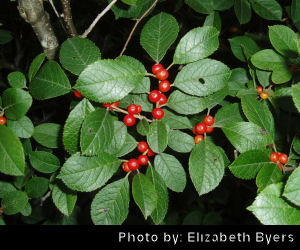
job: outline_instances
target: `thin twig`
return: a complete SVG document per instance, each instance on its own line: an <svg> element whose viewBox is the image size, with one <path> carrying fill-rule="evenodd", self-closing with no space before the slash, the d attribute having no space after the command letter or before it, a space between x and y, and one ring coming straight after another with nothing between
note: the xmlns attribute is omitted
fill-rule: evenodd
<svg viewBox="0 0 300 250"><path fill-rule="evenodd" d="M120 112L125 114L129 114L127 111L120 108L114 105L111 105L111 107L112 107L114 111ZM151 120L146 117L139 114L135 114L134 117L140 119L140 120L144 119L148 121L149 122L153 122L153 120Z"/></svg>
<svg viewBox="0 0 300 250"><path fill-rule="evenodd" d="M51 193L51 191L48 191L42 198L41 196L40 206L43 206L43 204L48 197L50 197Z"/></svg>
<svg viewBox="0 0 300 250"><path fill-rule="evenodd" d="M72 13L71 11L70 0L61 0L63 10L64 14L63 13L64 20L70 35L73 37L77 36L78 35L77 31L73 22Z"/></svg>
<svg viewBox="0 0 300 250"><path fill-rule="evenodd" d="M67 31L62 21L61 17L56 8L53 2L53 0L49 0L50 4L51 4L52 8L56 15L60 24L65 32L67 33Z"/></svg>
<svg viewBox="0 0 300 250"><path fill-rule="evenodd" d="M155 7L159 0L156 0L150 7L142 16L141 18L137 19L135 24L123 48L121 53L120 54L121 57L124 53L134 33L136 29L139 24L143 19L145 17L146 17L149 12Z"/></svg>
<svg viewBox="0 0 300 250"><path fill-rule="evenodd" d="M110 10L117 1L118 0L113 0L102 12L98 14L98 15L89 27L81 36L82 38L86 38L88 35L93 29L99 20Z"/></svg>

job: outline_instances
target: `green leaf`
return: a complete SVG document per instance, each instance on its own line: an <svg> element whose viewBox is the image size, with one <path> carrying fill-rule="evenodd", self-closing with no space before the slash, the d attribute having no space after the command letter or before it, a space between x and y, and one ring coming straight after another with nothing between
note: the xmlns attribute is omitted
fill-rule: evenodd
<svg viewBox="0 0 300 250"><path fill-rule="evenodd" d="M13 87L18 88L25 88L26 86L26 79L25 75L21 72L11 72L7 77L10 85Z"/></svg>
<svg viewBox="0 0 300 250"><path fill-rule="evenodd" d="M77 193L67 188L63 183L59 182L58 182L53 186L52 193L52 199L55 205L59 210L62 213L67 216L69 216L71 215L73 211L77 200Z"/></svg>
<svg viewBox="0 0 300 250"><path fill-rule="evenodd" d="M13 191L11 192L10 192L5 195L4 196L1 203L2 211L3 209L4 214L11 215L19 213L24 210L28 202L28 197L25 192L19 191Z"/></svg>
<svg viewBox="0 0 300 250"><path fill-rule="evenodd" d="M247 208L250 211L259 219L261 223L268 225L300 225L300 210L296 208L291 206L281 198L281 194L283 187L283 183L278 183L276 184L272 184L266 187L256 198L252 205Z"/></svg>
<svg viewBox="0 0 300 250"><path fill-rule="evenodd" d="M256 43L253 39L247 36L236 36L233 38L229 39L231 49L235 57L244 62L249 59L252 55L259 51L260 49Z"/></svg>
<svg viewBox="0 0 300 250"><path fill-rule="evenodd" d="M288 27L284 25L272 25L274 26L269 26L269 35L270 41L273 46L276 50L277 51L284 56L295 58L297 58L299 54L297 40L298 42L298 38L297 35L293 30Z"/></svg>
<svg viewBox="0 0 300 250"><path fill-rule="evenodd" d="M270 80L271 72L257 69L255 70L257 78L261 86L265 88L270 85Z"/></svg>
<svg viewBox="0 0 300 250"><path fill-rule="evenodd" d="M300 169L299 167L295 169L289 177L287 181L284 189L283 196L285 197L294 204L298 206L300 205L300 198L299 200L300 190L299 179L300 173Z"/></svg>
<svg viewBox="0 0 300 250"><path fill-rule="evenodd" d="M136 87L131 93L134 94L148 94L150 92L150 88L151 82L149 77L144 77L143 80L143 82Z"/></svg>
<svg viewBox="0 0 300 250"><path fill-rule="evenodd" d="M83 121L84 121L88 114L95 110L91 103L86 99L84 98L81 102L77 104L75 108L71 111L67 119L64 127L63 136L63 143L66 150L71 154L73 154L79 151L80 151L80 132Z"/></svg>
<svg viewBox="0 0 300 250"><path fill-rule="evenodd" d="M219 39L218 41L219 31L215 27L209 26L205 26L203 27L195 28L188 32L180 41L176 48L173 60L174 64L185 64L197 61L201 59L205 58L214 53L217 49L219 45Z"/></svg>
<svg viewBox="0 0 300 250"><path fill-rule="evenodd" d="M132 194L135 202L138 206L146 219L156 209L157 205L158 196L156 192L155 188L150 179L144 175L140 173L138 173L138 174L134 176L132 183Z"/></svg>
<svg viewBox="0 0 300 250"><path fill-rule="evenodd" d="M21 212L22 215L25 216L30 216L32 212L32 208L30 203L28 202L25 207Z"/></svg>
<svg viewBox="0 0 300 250"><path fill-rule="evenodd" d="M33 79L29 85L29 89L34 98L38 100L43 100L61 96L70 92L71 86L68 78L62 69L57 62L53 61L48 61L39 71Z"/></svg>
<svg viewBox="0 0 300 250"><path fill-rule="evenodd" d="M44 53L42 53L40 54L34 58L34 59L31 64L29 68L28 74L28 78L31 83L32 80L35 76L37 72L38 72L46 57L46 54Z"/></svg>
<svg viewBox="0 0 300 250"><path fill-rule="evenodd" d="M131 152L136 148L138 143L133 136L131 136L128 132L124 143L122 147L116 155L117 157L121 157L125 155L126 155Z"/></svg>
<svg viewBox="0 0 300 250"><path fill-rule="evenodd" d="M0 181L0 198L2 198L8 193L14 191L16 191L16 189L11 183L3 181Z"/></svg>
<svg viewBox="0 0 300 250"><path fill-rule="evenodd" d="M63 67L71 72L76 75L78 75L89 65L101 59L101 54L99 48L91 41L85 38L74 37L66 40L61 46L59 57L61 63Z"/></svg>
<svg viewBox="0 0 300 250"><path fill-rule="evenodd" d="M222 26L220 14L217 12L213 12L213 13L208 15L205 19L203 26L210 26L215 27L220 33L221 29L221 24Z"/></svg>
<svg viewBox="0 0 300 250"><path fill-rule="evenodd" d="M139 121L137 125L137 131L140 135L145 136L150 132L150 126L147 120L145 119L143 119Z"/></svg>
<svg viewBox="0 0 300 250"><path fill-rule="evenodd" d="M286 60L285 58L278 54L273 50L269 49L265 49L258 52L252 56L251 61L255 67L256 67L263 70L273 71L272 76L272 81L277 84L279 84L287 82L292 79L292 72L288 65L287 66Z"/></svg>
<svg viewBox="0 0 300 250"><path fill-rule="evenodd" d="M214 8L213 3L214 5L214 2L210 0L185 0L185 3L195 10L197 12L203 14L211 14L213 12Z"/></svg>
<svg viewBox="0 0 300 250"><path fill-rule="evenodd" d="M224 162L223 157L219 150L213 143L208 140L204 140L197 144L190 155L189 162L189 173L192 181L199 195L199 196L207 193L211 191L217 187L221 181L224 175Z"/></svg>
<svg viewBox="0 0 300 250"><path fill-rule="evenodd" d="M262 167L267 167L271 168L275 164L272 162L270 162L269 155L268 151L256 150L249 150L239 155L229 167L230 171L238 178L245 179L254 179L257 174Z"/></svg>
<svg viewBox="0 0 300 250"><path fill-rule="evenodd" d="M233 146L241 153L254 149L266 149L266 146L272 144L272 138L267 134L263 131L262 131L260 127L255 124L248 122L234 122L224 126L222 129L224 133Z"/></svg>
<svg viewBox="0 0 300 250"><path fill-rule="evenodd" d="M56 148L60 147L61 143L61 137L62 127L60 124L52 123L44 123L35 127L33 137L38 143L46 147L51 148Z"/></svg>
<svg viewBox="0 0 300 250"><path fill-rule="evenodd" d="M300 1L298 0L292 0L291 9L291 16L294 23L300 22Z"/></svg>
<svg viewBox="0 0 300 250"><path fill-rule="evenodd" d="M25 190L27 194L30 198L38 198L43 196L47 191L49 187L49 181L47 178L41 177L34 177L28 181L25 186Z"/></svg>
<svg viewBox="0 0 300 250"><path fill-rule="evenodd" d="M163 119L162 119L167 125L170 129L192 129L192 125L189 119L185 116L178 115L166 109L164 111L165 114Z"/></svg>
<svg viewBox="0 0 300 250"><path fill-rule="evenodd" d="M87 157L81 156L77 153L69 158L65 163L61 169L60 174L56 177L63 181L67 186L73 190L84 192L89 192L97 189L104 185L113 175L118 169L120 165L121 161L114 156L103 152L102 154L97 156L91 157Z"/></svg>
<svg viewBox="0 0 300 250"><path fill-rule="evenodd" d="M171 130L168 135L168 146L176 152L187 153L191 151L195 145L194 138L191 136L185 133L178 130Z"/></svg>
<svg viewBox="0 0 300 250"><path fill-rule="evenodd" d="M15 88L7 88L3 93L2 98L3 106L5 109L5 116L9 119L13 120L17 120L23 117L28 111L32 104L32 99L31 95L27 92L21 89Z"/></svg>
<svg viewBox="0 0 300 250"><path fill-rule="evenodd" d="M108 147L105 147L104 151L110 154L115 155L120 151L124 144L126 139L127 133L127 127L124 123L119 121L115 121L113 124L114 128L113 137L111 143L106 146Z"/></svg>
<svg viewBox="0 0 300 250"><path fill-rule="evenodd" d="M91 206L91 216L92 220L95 225L120 225L124 222L128 215L129 211L129 203L130 199L129 188L129 183L127 178L124 178L109 184L99 191L93 200Z"/></svg>
<svg viewBox="0 0 300 250"><path fill-rule="evenodd" d="M229 92L229 96L230 95L235 97L237 94L239 90L245 90L247 89L246 84L249 80L247 73L247 71L243 68L236 68L232 70L232 73L228 83Z"/></svg>
<svg viewBox="0 0 300 250"><path fill-rule="evenodd" d="M5 126L0 126L0 171L5 174L9 175L18 176L24 175L25 167L25 159L23 147L21 143L19 138L15 135L11 129Z"/></svg>
<svg viewBox="0 0 300 250"><path fill-rule="evenodd" d="M234 2L233 0L212 0L213 2L214 10L224 11L225 10L229 9L233 6Z"/></svg>
<svg viewBox="0 0 300 250"><path fill-rule="evenodd" d="M52 173L56 171L60 168L60 162L58 158L54 155L48 152L42 151L32 151L29 155L30 162L33 168L42 173Z"/></svg>
<svg viewBox="0 0 300 250"><path fill-rule="evenodd" d="M86 97L91 100L102 103L110 103L119 100L123 98L127 95L139 85L142 84L146 71L143 65L137 60L131 57L125 56L121 56L114 60L109 59L105 60L97 61L91 64L83 70L78 79L74 88L76 89Z"/></svg>
<svg viewBox="0 0 300 250"><path fill-rule="evenodd" d="M180 162L172 155L171 155L163 153L160 154L155 156L154 163L154 167L157 172L162 178L166 184L168 188L175 192L183 192L184 189L186 185L186 174L184 169Z"/></svg>
<svg viewBox="0 0 300 250"><path fill-rule="evenodd" d="M259 192L269 185L275 183L281 182L283 178L283 176L280 169L278 165L274 164L270 165L266 165L261 168L257 175L256 180L256 184L258 188L258 192Z"/></svg>
<svg viewBox="0 0 300 250"><path fill-rule="evenodd" d="M292 95L293 101L295 105L298 110L299 113L300 111L300 81L299 83L292 85Z"/></svg>
<svg viewBox="0 0 300 250"><path fill-rule="evenodd" d="M231 71L226 65L221 62L211 59L205 59L189 64L182 68L182 70L178 73L174 82L174 85L182 91L186 93L191 95L202 96L206 96L214 93L226 87L228 81L230 77Z"/></svg>
<svg viewBox="0 0 300 250"><path fill-rule="evenodd" d="M147 136L147 141L149 145L149 146L153 151L157 153L161 153L166 149L168 142L168 129L165 123L162 121L156 120L158 121L154 121L150 126L150 130Z"/></svg>
<svg viewBox="0 0 300 250"><path fill-rule="evenodd" d="M120 0L124 3L130 5L135 5L137 2L137 0Z"/></svg>
<svg viewBox="0 0 300 250"><path fill-rule="evenodd" d="M10 32L1 29L0 32L0 45L3 45L9 43L13 38L13 37Z"/></svg>
<svg viewBox="0 0 300 250"><path fill-rule="evenodd" d="M253 10L260 16L265 19L270 20L276 20L280 21L282 18L282 9L280 5L277 1L273 0L250 0Z"/></svg>
<svg viewBox="0 0 300 250"><path fill-rule="evenodd" d="M34 129L34 127L32 121L26 116L24 116L16 121L10 120L7 121L7 126L11 128L12 130L18 137L23 138L29 138L33 135Z"/></svg>
<svg viewBox="0 0 300 250"><path fill-rule="evenodd" d="M80 144L82 153L89 156L98 154L102 151L112 142L114 130L114 126L112 117L108 111L104 109L99 109L99 108L94 111L88 114L82 125L81 131L81 135Z"/></svg>
<svg viewBox="0 0 300 250"><path fill-rule="evenodd" d="M250 4L248 0L234 0L234 10L236 15L238 19L240 24L244 24L248 23L251 19L251 8Z"/></svg>
<svg viewBox="0 0 300 250"><path fill-rule="evenodd" d="M151 18L144 26L142 30L140 38L140 42L142 46L154 61L159 62L162 60L170 46L172 45L178 36L179 28L178 24L176 20L172 15L162 12L161 13Z"/></svg>
<svg viewBox="0 0 300 250"><path fill-rule="evenodd" d="M270 135L274 140L275 134L275 124L273 116L267 105L264 104L258 101L255 97L249 96L243 96L241 100L242 108L245 115L249 121L259 126L263 129L270 134Z"/></svg>
<svg viewBox="0 0 300 250"><path fill-rule="evenodd" d="M168 209L168 200L169 202L167 186L162 178L155 170L152 166L149 166L146 173L146 177L148 177L151 181L156 191L158 199L157 200L157 206L155 210L151 213L151 217L154 222L156 225L161 224L165 217Z"/></svg>

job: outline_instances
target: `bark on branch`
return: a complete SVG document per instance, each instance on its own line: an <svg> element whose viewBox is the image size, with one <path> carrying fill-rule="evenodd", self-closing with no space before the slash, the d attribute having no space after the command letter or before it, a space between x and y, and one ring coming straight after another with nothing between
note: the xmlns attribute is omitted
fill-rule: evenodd
<svg viewBox="0 0 300 250"><path fill-rule="evenodd" d="M78 35L77 31L73 22L71 9L70 2L69 0L61 0L63 10L64 14L63 16L64 18L65 23L69 33L72 37L74 37Z"/></svg>
<svg viewBox="0 0 300 250"><path fill-rule="evenodd" d="M49 15L44 9L43 5L43 1L39 0L18 0L18 9L20 14L23 19L31 25L38 39L46 54L48 59L54 59L57 50L59 45L57 38L54 32L50 22Z"/></svg>

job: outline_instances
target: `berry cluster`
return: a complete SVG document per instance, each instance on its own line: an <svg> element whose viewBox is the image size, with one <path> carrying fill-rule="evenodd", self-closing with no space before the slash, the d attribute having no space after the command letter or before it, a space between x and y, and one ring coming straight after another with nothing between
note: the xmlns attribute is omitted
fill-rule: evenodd
<svg viewBox="0 0 300 250"><path fill-rule="evenodd" d="M256 90L259 95L260 95L261 99L268 99L269 95L269 93L265 91L264 91L263 87L259 86L258 86Z"/></svg>
<svg viewBox="0 0 300 250"><path fill-rule="evenodd" d="M142 141L138 143L137 148L139 152L144 153L137 158L139 159L131 159L128 161L123 163L122 167L125 172L130 172L130 171L139 169L140 165L147 165L149 160L148 156L154 156L155 154L149 147L147 143L148 142Z"/></svg>
<svg viewBox="0 0 300 250"><path fill-rule="evenodd" d="M7 121L7 119L3 116L1 116L0 119L0 125L5 125Z"/></svg>
<svg viewBox="0 0 300 250"><path fill-rule="evenodd" d="M127 109L128 113L123 119L123 123L124 122L126 126L132 126L136 123L136 119L134 115L139 114L142 112L142 108L141 105L131 104L130 104Z"/></svg>
<svg viewBox="0 0 300 250"><path fill-rule="evenodd" d="M282 170L283 166L282 164L286 164L288 161L288 156L286 154L282 153L272 152L270 155L270 160L275 163L279 165L280 170Z"/></svg>
<svg viewBox="0 0 300 250"><path fill-rule="evenodd" d="M196 144L197 144L204 139L203 134L205 133L209 133L213 132L214 128L213 126L214 122L215 121L213 116L208 115L204 118L204 122L196 124L193 128L193 133L197 135L195 137L194 139Z"/></svg>

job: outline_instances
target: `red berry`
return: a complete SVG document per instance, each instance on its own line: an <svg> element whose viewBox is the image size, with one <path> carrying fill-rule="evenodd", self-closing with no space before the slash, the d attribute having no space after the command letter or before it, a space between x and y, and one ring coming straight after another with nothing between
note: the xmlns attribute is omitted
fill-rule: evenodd
<svg viewBox="0 0 300 250"><path fill-rule="evenodd" d="M206 133L212 133L214 129L214 127L207 127Z"/></svg>
<svg viewBox="0 0 300 250"><path fill-rule="evenodd" d="M262 91L264 92L260 93L260 97L263 99L268 99L269 95L268 92Z"/></svg>
<svg viewBox="0 0 300 250"><path fill-rule="evenodd" d="M163 65L159 64L156 64L152 66L152 70L153 74L156 74L159 70L164 69Z"/></svg>
<svg viewBox="0 0 300 250"><path fill-rule="evenodd" d="M5 125L7 121L7 119L6 118L2 116L1 118L0 116L0 125Z"/></svg>
<svg viewBox="0 0 300 250"><path fill-rule="evenodd" d="M162 119L164 117L164 113L163 109L159 108L154 108L152 112L153 117L156 119Z"/></svg>
<svg viewBox="0 0 300 250"><path fill-rule="evenodd" d="M79 91L75 90L74 95L78 98L83 98L83 96Z"/></svg>
<svg viewBox="0 0 300 250"><path fill-rule="evenodd" d="M130 159L128 162L128 166L130 170L137 170L139 167L139 163L137 159Z"/></svg>
<svg viewBox="0 0 300 250"><path fill-rule="evenodd" d="M281 171L283 167L283 166L280 162L278 165L280 169Z"/></svg>
<svg viewBox="0 0 300 250"><path fill-rule="evenodd" d="M256 90L259 94L263 92L263 87L259 86L258 86Z"/></svg>
<svg viewBox="0 0 300 250"><path fill-rule="evenodd" d="M142 141L138 143L137 148L139 152L144 153L149 147L147 143L148 142Z"/></svg>
<svg viewBox="0 0 300 250"><path fill-rule="evenodd" d="M170 82L168 80L164 80L160 82L159 85L159 90L162 92L168 92L170 89Z"/></svg>
<svg viewBox="0 0 300 250"><path fill-rule="evenodd" d="M129 105L127 111L128 109L128 113L133 115L138 113L138 110L137 105L133 104L131 104Z"/></svg>
<svg viewBox="0 0 300 250"><path fill-rule="evenodd" d="M149 159L148 159L147 155L141 155L138 157L138 161L140 165L146 165L147 164Z"/></svg>
<svg viewBox="0 0 300 250"><path fill-rule="evenodd" d="M293 65L291 65L290 68L293 72L295 70L295 66Z"/></svg>
<svg viewBox="0 0 300 250"><path fill-rule="evenodd" d="M103 103L102 106L105 107L110 107L111 103Z"/></svg>
<svg viewBox="0 0 300 250"><path fill-rule="evenodd" d="M125 116L123 120L123 122L124 122L126 126L133 126L136 122L136 120L134 116L130 114L129 114Z"/></svg>
<svg viewBox="0 0 300 250"><path fill-rule="evenodd" d="M147 152L147 155L150 156L154 156L156 154L149 148Z"/></svg>
<svg viewBox="0 0 300 250"><path fill-rule="evenodd" d="M285 164L288 162L288 156L286 154L282 153L280 155L279 153L279 158L278 159L280 163Z"/></svg>
<svg viewBox="0 0 300 250"><path fill-rule="evenodd" d="M136 105L137 107L137 114L141 113L142 111L142 106L140 105Z"/></svg>
<svg viewBox="0 0 300 250"><path fill-rule="evenodd" d="M128 165L128 162L124 162L122 165L123 170L126 172L130 172L131 171Z"/></svg>
<svg viewBox="0 0 300 250"><path fill-rule="evenodd" d="M162 69L160 70L156 73L156 77L160 80L162 81L167 79L169 77L169 73L166 69Z"/></svg>
<svg viewBox="0 0 300 250"><path fill-rule="evenodd" d="M167 97L163 94L161 94L160 97L159 104L162 105L167 103Z"/></svg>
<svg viewBox="0 0 300 250"><path fill-rule="evenodd" d="M209 115L204 118L204 123L208 126L212 126L214 123L214 117Z"/></svg>
<svg viewBox="0 0 300 250"><path fill-rule="evenodd" d="M116 107L120 106L119 105L119 101L111 103L111 105L110 104L109 109L113 110L115 108L111 106L113 105Z"/></svg>
<svg viewBox="0 0 300 250"><path fill-rule="evenodd" d="M197 144L203 140L204 140L204 139L203 135L197 135L194 139L195 143Z"/></svg>
<svg viewBox="0 0 300 250"><path fill-rule="evenodd" d="M160 96L161 94L158 90L154 90L150 92L149 96L149 100L154 103L158 102L160 100Z"/></svg>
<svg viewBox="0 0 300 250"><path fill-rule="evenodd" d="M197 134L204 134L207 130L207 125L204 123L198 123L196 126L196 130Z"/></svg>
<svg viewBox="0 0 300 250"><path fill-rule="evenodd" d="M193 134L197 134L196 129L196 125L192 127L194 128L191 130L193 130Z"/></svg>
<svg viewBox="0 0 300 250"><path fill-rule="evenodd" d="M275 163L277 163L277 162L279 159L279 154L276 152L272 152L270 155L270 160Z"/></svg>

